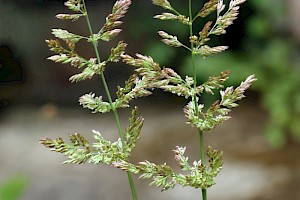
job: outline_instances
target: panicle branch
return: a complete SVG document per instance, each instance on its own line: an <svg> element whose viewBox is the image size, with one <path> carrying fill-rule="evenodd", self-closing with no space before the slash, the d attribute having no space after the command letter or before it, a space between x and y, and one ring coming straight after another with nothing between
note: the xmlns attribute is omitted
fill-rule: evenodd
<svg viewBox="0 0 300 200"><path fill-rule="evenodd" d="M209 158L209 166L204 165L201 161L194 161L191 166L188 162L188 158L184 155L186 147L177 147L174 151L175 155L175 159L178 163L181 169L186 174L177 173L168 165L166 163L157 165L157 164L147 161L140 162L135 165L123 160L113 163L114 166L126 171L137 174L141 174L139 178L148 179L152 179L151 185L162 188L162 191L174 188L176 184L183 186L188 186L196 188L208 188L215 184L214 178L218 175L221 169L223 164L222 160L223 152L219 153L217 150L213 150L210 146L208 149L207 154Z"/></svg>
<svg viewBox="0 0 300 200"><path fill-rule="evenodd" d="M214 94L212 90L214 90L219 89L224 87L224 82L228 79L230 74L230 70L225 70L227 71L222 72L217 76L210 76L208 80L208 81L201 85L204 87L205 91L205 92L209 93L213 95Z"/></svg>
<svg viewBox="0 0 300 200"><path fill-rule="evenodd" d="M215 26L214 26L210 32L210 34L218 35L225 34L226 32L226 28L231 25L233 24L233 22L237 17L239 13L239 5L247 1L245 0L231 0L227 12L223 15L221 15L221 13L225 8L225 4L224 6L223 0L219 0L219 2L217 8L217 18Z"/></svg>
<svg viewBox="0 0 300 200"><path fill-rule="evenodd" d="M158 32L161 37L163 38L162 41L163 42L168 45L170 46L177 47L183 46L181 42L179 42L176 36L169 35L169 34L163 31L160 31Z"/></svg>
<svg viewBox="0 0 300 200"><path fill-rule="evenodd" d="M207 112L203 112L204 104L198 104L198 109L192 101L187 104L184 109L185 116L188 120L187 123L196 128L202 131L209 131L213 129L222 123L231 118L227 114L231 111L230 108L237 107L239 104L235 103L245 97L244 93L256 79L254 75L250 75L245 81L241 83L241 85L234 90L233 87L227 87L224 91L220 91L221 97L221 101L216 101L208 108ZM211 77L204 87L208 88L208 92L211 93L211 87L216 88L220 88L224 87L219 82L224 82L228 77L228 72L224 72L219 75L218 79ZM198 111L200 115L197 114L197 110Z"/></svg>
<svg viewBox="0 0 300 200"><path fill-rule="evenodd" d="M98 38L104 41L109 41L118 35L121 31L121 29L115 29L116 27L121 25L123 22L119 20L124 17L128 10L130 5L131 5L131 0L119 0L118 2L117 0L112 9L112 13L107 16L106 18L106 22L104 25L97 34Z"/></svg>
<svg viewBox="0 0 300 200"><path fill-rule="evenodd" d="M155 18L163 20L178 20L184 24L191 26L195 20L199 17L204 18L213 12L217 10L217 18L215 23L212 27L213 22L209 21L204 25L203 29L199 32L199 36L193 35L189 38L193 48L189 48L178 40L177 36L171 35L163 31L158 31L159 35L163 38L162 42L170 46L177 47L183 47L195 54L201 55L205 57L214 54L219 53L229 48L225 46L210 47L209 45L204 45L210 40L209 35L220 35L226 33L226 28L231 25L236 18L239 13L239 5L245 2L247 0L231 0L229 4L228 10L222 15L222 11L226 8L222 0L210 0L204 4L203 8L200 10L194 18L190 19L187 17L178 13L171 5L168 1L162 0L152 0L153 4L163 7L165 9L173 11L175 13L163 13L154 17Z"/></svg>
<svg viewBox="0 0 300 200"><path fill-rule="evenodd" d="M103 138L99 131L93 131L94 135L95 142L91 145L80 133L70 134L69 138L70 140L70 144L65 143L65 141L61 138L60 138L54 140L47 138L39 140L41 144L53 151L58 152L64 154L68 159L62 163L65 164L69 163L80 164L87 162L97 164L101 163L108 165L112 165L112 163L121 161L122 160L127 161L130 155L130 153L134 148L139 137L143 124L144 119L141 117L137 117L137 108L135 107L132 112L132 115L130 119L130 125L126 128L125 133L125 143L123 146L120 138L115 142L111 142Z"/></svg>
<svg viewBox="0 0 300 200"><path fill-rule="evenodd" d="M207 16L211 13L217 9L218 4L219 0L212 0L208 1L207 3L205 3L203 7L199 12L196 17L199 16L203 18Z"/></svg>
<svg viewBox="0 0 300 200"><path fill-rule="evenodd" d="M152 0L152 2L153 4L161 7L168 10L172 10L173 9L169 1L167 0Z"/></svg>
<svg viewBox="0 0 300 200"><path fill-rule="evenodd" d="M69 9L75 12L79 12L84 13L85 11L84 7L83 2L82 0L67 0L69 1L65 2L65 6Z"/></svg>
<svg viewBox="0 0 300 200"><path fill-rule="evenodd" d="M220 91L221 99L222 99L220 103L223 106L230 108L236 107L239 105L236 103L235 102L240 100L244 98L245 96L244 94L247 89L251 86L251 84L257 80L254 75L250 75L245 81L240 84L240 86L235 89L232 88L234 87L229 87L224 90L226 91Z"/></svg>

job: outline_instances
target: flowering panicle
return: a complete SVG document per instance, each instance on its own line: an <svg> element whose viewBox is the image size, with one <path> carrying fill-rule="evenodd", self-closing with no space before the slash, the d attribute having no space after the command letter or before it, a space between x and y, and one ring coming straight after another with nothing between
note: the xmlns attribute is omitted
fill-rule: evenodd
<svg viewBox="0 0 300 200"><path fill-rule="evenodd" d="M208 2L204 4L203 8L201 9L197 15L198 16L202 17L203 18L207 16L211 13L217 9L218 4L219 0L212 0L208 1Z"/></svg>
<svg viewBox="0 0 300 200"><path fill-rule="evenodd" d="M73 43L71 44L73 45L68 45L68 46L70 50L65 50L67 49L63 48L59 40L57 39L54 40L52 39L48 40L46 40L46 44L47 42L49 49L50 47L50 50L56 53L60 53L64 54L62 53L68 54L66 53L71 53L71 51L74 51L75 47L74 43L70 42L72 41L67 41L68 43L69 44Z"/></svg>
<svg viewBox="0 0 300 200"><path fill-rule="evenodd" d="M135 71L142 76L146 77L148 81L149 80L157 80L160 76L161 68L158 63L154 62L152 58L150 57L139 54L136 54L136 57L138 58L134 58L129 55L122 55L123 61L124 62L129 65L136 67Z"/></svg>
<svg viewBox="0 0 300 200"><path fill-rule="evenodd" d="M170 46L177 47L183 46L181 42L179 42L176 36L169 35L169 34L163 31L160 31L158 32L161 37L163 38L162 41L163 42L168 45Z"/></svg>
<svg viewBox="0 0 300 200"><path fill-rule="evenodd" d="M221 100L216 101L212 104L204 111L204 104L199 103L201 95L204 91L213 95L215 90L219 90L224 88L224 82L228 79L230 72L229 70L222 72L217 76L210 76L209 80L198 86L195 79L188 76L184 79L173 70L169 68L165 68L154 70L154 67L147 67L128 56L125 60L127 64L137 67L136 71L144 78L146 78L153 87L161 89L192 100L183 108L188 124L199 129L199 133L210 131L230 118L229 113L231 108L237 106L236 102L244 97L244 93L256 79L253 75L249 76L240 86L235 89L228 87L224 91L220 91L221 96ZM208 0L194 18L192 16L188 17L184 17L185 20L183 24L190 26L190 35L189 39L191 46L190 48L185 45L174 35L169 34L164 31L157 32L162 38L162 42L169 46L178 47L183 47L191 52L192 56L199 55L205 57L225 51L229 47L225 46L218 46L212 47L206 44L210 40L209 36L224 34L227 27L232 24L238 13L239 5L245 2L245 0L230 0L228 11L222 14L225 7L223 0ZM177 184L205 189L215 184L213 178L218 175L222 167L222 154L215 150L208 148L207 156L209 157L210 170L205 165L203 160L193 162L193 166L188 163L188 158L184 156L185 148L178 147L174 150L176 160L183 171L190 171L190 175L176 174L167 164L157 165L148 161L141 162L137 165L122 161L114 165L120 168L133 173L142 173L141 178L152 178L152 184L161 187L165 190L173 187ZM154 17L161 20L179 20L180 15L171 5L169 1L158 1L152 0L153 4L173 12L171 13L163 13ZM217 18L215 24L211 21L206 22L201 31L196 35L193 34L193 22L199 17L203 18L208 16L216 10ZM160 66L147 56L147 60L151 60L151 66ZM159 85L156 83L164 83Z"/></svg>
<svg viewBox="0 0 300 200"><path fill-rule="evenodd" d="M127 44L120 40L117 45L111 49L111 53L106 60L100 61L100 57L86 59L80 56L75 49L77 43L81 40L85 40L92 43L97 47L99 40L108 41L117 36L121 29L115 28L123 23L120 20L126 13L132 0L117 0L112 9L112 13L107 16L106 22L97 34L91 33L90 37L81 36L62 29L53 29L52 33L57 39L52 39L46 40L49 47L56 55L51 56L47 59L64 64L71 64L71 66L81 69L83 71L70 77L70 82L76 82L91 78L95 75L102 76L106 66L110 62L119 62L122 58ZM66 144L62 138L54 140L46 138L39 141L46 147L51 148L51 150L65 154L69 159L63 163L84 163L88 161L94 163L99 163L110 164L121 159L126 161L132 149L133 149L138 138L143 124L143 118L137 116L137 107L132 112L132 116L130 119L130 126L124 131L125 137L121 132L119 140L115 142L111 142L104 139L99 132L94 131L96 141L92 146L78 133L70 135L71 144ZM146 81L141 79L136 75L132 75L126 83L124 88L118 87L117 98L114 102L104 102L102 96L97 97L94 93L86 94L80 97L79 102L83 107L89 109L94 113L106 113L119 108L129 107L129 101L136 98L152 94L147 90L148 86ZM70 0L65 3L65 6L77 14L58 14L56 17L60 19L69 19L75 21L82 16L86 17L89 26L88 14L83 0ZM61 41L65 42L65 46L62 45Z"/></svg>
<svg viewBox="0 0 300 200"><path fill-rule="evenodd" d="M138 139L139 139L141 130L143 125L144 120L145 119L141 117L137 117L137 112L138 110L136 106L132 111L131 116L131 117L129 120L130 125L128 127L124 132L125 138L125 145L128 150L129 154L133 148L134 149Z"/></svg>
<svg viewBox="0 0 300 200"><path fill-rule="evenodd" d="M191 25L198 17L204 18L213 12L217 10L217 19L215 23L212 28L212 22L210 21L207 22L199 33L199 36L193 35L189 37L190 41L193 45L192 49L188 48L180 42L177 37L169 34L163 31L158 31L159 35L163 38L161 41L170 46L179 47L183 47L191 51L195 54L198 54L206 57L213 54L219 53L226 50L229 47L225 46L210 47L209 45L204 45L210 40L209 35L220 35L226 33L226 29L229 25L233 24L233 22L237 17L240 3L241 4L247 0L230 0L228 11L222 15L221 13L226 8L222 0L210 0L204 4L203 8L201 9L195 17L191 19L180 14L174 9L168 1L156 1L152 0L153 4L160 6L166 9L175 12L173 13L163 13L160 15L156 15L155 18L163 20L178 20L187 25Z"/></svg>
<svg viewBox="0 0 300 200"><path fill-rule="evenodd" d="M226 115L231 111L228 109L220 106L218 101L217 101L211 105L207 112L203 112L202 110L205 106L202 104L197 105L198 107L197 109L195 105L192 101L185 106L184 111L185 115L188 120L187 123L201 131L209 131L213 129L217 126L221 124L225 121L231 118L230 117Z"/></svg>
<svg viewBox="0 0 300 200"><path fill-rule="evenodd" d="M86 94L80 97L79 102L81 106L82 104L83 108L86 108L92 110L93 113L98 113L98 112L102 113L106 113L111 111L112 108L108 102L105 102L102 100L102 96L96 98L94 93L89 93L91 94Z"/></svg>
<svg viewBox="0 0 300 200"><path fill-rule="evenodd" d="M188 77L188 76L184 79L171 68L161 68L158 63L154 62L152 58L150 57L137 54L137 58L134 58L128 55L122 55L123 61L127 64L136 67L135 71L142 77L141 79L144 83L145 88L152 89L156 88L161 89L167 92L170 92L179 96L182 96L186 98L192 97L196 94L202 94L204 87L202 86L193 87L194 82L192 77Z"/></svg>
<svg viewBox="0 0 300 200"><path fill-rule="evenodd" d="M239 13L239 5L245 2L247 0L231 0L229 6L229 7L225 14L221 15L221 13L225 8L225 4L224 6L223 0L219 0L219 2L217 8L217 18L216 22L214 26L210 32L210 34L218 35L225 34L226 32L226 28L231 25L233 24L233 22L237 17Z"/></svg>
<svg viewBox="0 0 300 200"><path fill-rule="evenodd" d="M85 10L83 3L83 0L67 0L69 1L65 2L65 6L69 9L75 12L79 12L83 13Z"/></svg>
<svg viewBox="0 0 300 200"><path fill-rule="evenodd" d="M107 61L111 62L115 62L115 63L119 62L120 58L121 60L121 54L122 56L125 52L125 49L127 45L127 44L122 41L120 41L116 47L111 49L111 53L107 60Z"/></svg>
<svg viewBox="0 0 300 200"><path fill-rule="evenodd" d="M145 79L141 79L134 74L135 75L130 76L128 80L128 81L125 82L125 86L124 88L118 87L117 95L118 97L114 103L115 107L118 108L124 108L129 107L129 102L134 99L148 96L152 94L153 93L149 91L150 86L148 85L148 81Z"/></svg>
<svg viewBox="0 0 300 200"><path fill-rule="evenodd" d="M171 10L173 9L169 1L167 0L152 0L152 3L155 5L163 7L164 9Z"/></svg>
<svg viewBox="0 0 300 200"><path fill-rule="evenodd" d="M131 3L131 0L119 0L118 2L117 0L112 9L112 13L107 16L106 18L106 22L104 25L96 35L97 37L98 38L104 41L109 41L118 35L121 31L121 29L115 29L116 27L121 25L123 22L119 20L124 17L125 13L126 14Z"/></svg>
<svg viewBox="0 0 300 200"><path fill-rule="evenodd" d="M76 82L91 78L96 74L101 74L104 70L104 68L107 62L106 61L99 63L98 64L95 58L91 58L88 60L82 57L76 53L75 48L75 44L72 40L66 39L66 41L65 42L69 49L62 47L61 43L56 39L57 40L49 39L51 40L46 40L51 51L52 51L58 54L49 57L48 59L53 61L55 62L59 62L63 64L70 64L74 67L79 68L85 67L81 73L72 76L70 79L71 82Z"/></svg>
<svg viewBox="0 0 300 200"><path fill-rule="evenodd" d="M129 65L136 67L136 71L142 78L142 80L145 80L145 88L157 88L162 89L167 92L170 92L179 96L182 96L186 98L193 97L196 93L196 95L200 95L204 90L209 93L213 94L212 90L216 89L223 88L223 84L228 78L230 71L228 70L220 73L217 77L211 76L208 81L200 85L195 88L193 86L194 82L193 78L188 76L184 79L171 68L161 68L158 63L154 62L152 58L138 54L136 59L128 55L122 55L123 61Z"/></svg>
<svg viewBox="0 0 300 200"><path fill-rule="evenodd" d="M65 2L65 6L69 9L77 13L75 14L59 14L55 16L59 19L66 20L72 20L73 22L78 20L81 17L85 16L86 14L85 8L82 0L67 0L69 1Z"/></svg>
<svg viewBox="0 0 300 200"><path fill-rule="evenodd" d="M73 22L78 20L80 17L85 16L82 14L59 14L55 16L59 19L66 20L72 20Z"/></svg>
<svg viewBox="0 0 300 200"><path fill-rule="evenodd" d="M213 95L214 94L212 90L214 90L219 89L224 87L224 82L229 78L230 70L225 70L227 71L222 72L217 76L210 76L207 82L206 82L201 86L206 90L204 91Z"/></svg>
<svg viewBox="0 0 300 200"><path fill-rule="evenodd" d="M71 41L74 43L80 42L78 41L82 39L85 37L81 36L68 32L67 30L57 29L52 29L52 34L57 38L61 39L65 41Z"/></svg>
<svg viewBox="0 0 300 200"><path fill-rule="evenodd" d="M168 92L181 96L185 97L187 100L189 97L193 97L195 95L200 94L203 92L203 88L202 86L198 86L195 88L193 87L194 81L192 77L186 76L185 79L184 79L176 73L176 72L169 68L165 68L162 73L164 77L165 81L166 79L165 85L163 85L159 87L158 88L162 89L167 92Z"/></svg>
<svg viewBox="0 0 300 200"><path fill-rule="evenodd" d="M53 29L52 34L56 37L66 42L70 50L65 49L60 43L59 40L46 40L51 51L53 51L58 54L49 57L49 59L56 62L60 62L64 64L70 63L73 66L79 68L85 67L81 73L73 75L70 79L71 82L77 82L92 78L95 74L100 75L103 73L108 62L118 62L125 51L127 44L122 41L119 42L117 46L111 49L111 54L106 60L101 62L96 58L86 59L78 55L75 51L75 44L80 40L85 39L89 42L96 42L101 39L101 40L108 41L118 35L121 29L113 29L123 23L120 20L126 13L131 2L130 0L119 0L113 5L112 13L106 18L106 22L102 28L97 34L93 34L89 37L82 36L60 29ZM87 13L86 8L83 1L79 0L71 0L64 3L71 11L82 13L75 16L76 15L60 14L56 16L60 19L72 19L73 21L77 19L77 17L82 15L87 17ZM103 108L97 110L99 111L103 109ZM96 100L96 102L100 102Z"/></svg>
<svg viewBox="0 0 300 200"><path fill-rule="evenodd" d="M178 15L177 15L170 13L162 13L162 14L154 16L154 18L156 18L162 20L177 20L178 19Z"/></svg>
<svg viewBox="0 0 300 200"><path fill-rule="evenodd" d="M188 103L184 109L185 116L188 120L187 124L190 124L198 129L202 131L209 131L230 118L227 114L232 110L229 109L238 106L237 101L245 97L244 93L256 79L252 74L245 81L241 83L241 85L234 90L233 87L227 87L224 91L220 91L221 97L221 101L217 101L212 104L209 108L205 114L203 111L204 105L202 104L197 105L198 109L192 101ZM219 82L223 83L228 77L229 72L222 72L218 78L214 77L210 77L209 81L203 85L209 88L207 89L210 94L212 92L210 87L215 89L224 87Z"/></svg>
<svg viewBox="0 0 300 200"><path fill-rule="evenodd" d="M126 171L137 174L141 174L139 178L148 179L152 179L151 185L158 187L162 187L162 191L174 188L176 184L183 186L188 186L196 188L208 188L215 184L214 178L218 175L221 169L223 164L222 160L223 152L219 153L217 150L213 150L210 146L208 149L207 154L209 158L209 166L204 165L201 161L194 161L191 166L188 162L188 158L184 156L185 151L186 147L178 147L178 145L174 151L175 155L175 159L179 165L181 169L185 174L176 173L170 166L165 163L157 165L157 164L147 161L140 162L135 165L123 160L113 163L114 166ZM190 172L187 174L185 173Z"/></svg>
<svg viewBox="0 0 300 200"><path fill-rule="evenodd" d="M72 134L69 137L71 144L65 143L63 139L59 138L54 140L47 138L39 140L41 144L55 152L63 153L68 159L62 163L65 164L69 163L80 164L87 162L97 164L101 163L108 165L112 165L112 163L117 162L123 160L127 161L129 156L137 141L139 137L142 126L144 121L142 117L137 117L137 108L133 109L129 127L124 131L125 135L124 142L124 146L122 143L122 139L120 138L115 142L111 142L103 138L99 131L93 131L94 135L95 142L91 145L83 136L78 133Z"/></svg>
<svg viewBox="0 0 300 200"><path fill-rule="evenodd" d="M77 82L82 81L88 79L90 79L96 74L100 75L104 71L106 63L107 62L102 62L98 64L96 63L96 59L91 59L90 58L89 63L93 63L92 64L84 69L81 73L73 75L68 79L72 82Z"/></svg>
<svg viewBox="0 0 300 200"><path fill-rule="evenodd" d="M196 46L196 48L199 48L200 47L210 40L211 39L207 36L209 36L209 32L211 29L212 22L210 21L208 21L204 26L202 30L202 31L199 32L199 37L198 37L194 35L190 37L190 42Z"/></svg>
<svg viewBox="0 0 300 200"><path fill-rule="evenodd" d="M93 145L95 150L89 162L91 163L98 164L100 163L108 165L112 165L117 162L124 161L128 161L131 152L135 146L136 143L139 138L141 129L142 128L144 119L136 116L137 108L133 108L132 115L130 119L130 124L128 128L124 131L125 135L124 139L120 138L115 142L106 141L98 131L94 131L94 137L96 141Z"/></svg>
<svg viewBox="0 0 300 200"><path fill-rule="evenodd" d="M126 13L131 2L130 0L120 0L115 3L111 14L107 17L106 22L102 28L97 34L93 34L88 37L78 35L62 29L52 29L52 33L55 37L64 41L69 49L64 48L58 40L51 39L46 41L51 51L52 51L58 54L51 56L47 59L65 64L69 63L73 66L79 68L85 67L81 73L73 75L70 79L71 82L77 82L92 78L95 74L100 75L104 72L106 64L109 62L118 62L125 51L127 44L122 41L119 42L117 46L111 49L111 54L107 60L101 62L95 58L86 59L78 55L75 50L75 45L81 40L86 40L89 42L94 42L98 43L98 40L108 41L112 39L120 33L122 29L113 29L123 23L120 20ZM77 20L81 16L87 17L87 13L86 8L83 1L79 0L68 0L65 4L71 11L82 13L77 15L61 14L57 15L57 18L62 19L72 19L73 21Z"/></svg>
<svg viewBox="0 0 300 200"><path fill-rule="evenodd" d="M224 91L220 91L221 99L222 99L220 103L223 106L230 108L236 107L239 105L236 103L235 102L240 100L245 97L244 92L250 87L253 82L257 80L254 76L255 75L250 75L245 81L240 84L240 86L235 89L232 88L234 87L229 87Z"/></svg>
<svg viewBox="0 0 300 200"><path fill-rule="evenodd" d="M177 20L183 24L185 25L189 25L190 24L190 20L189 17L187 17L178 13L179 12L175 12L175 14L171 13L167 13L165 12L159 15L154 16L154 18L162 20Z"/></svg>
<svg viewBox="0 0 300 200"><path fill-rule="evenodd" d="M110 14L109 17L110 19L107 21L113 22L117 22L118 25L117 19L118 20L124 17L124 16L127 12L129 8L129 7L131 4L131 0L119 0L118 2L117 0L113 7L112 12L111 16Z"/></svg>
<svg viewBox="0 0 300 200"><path fill-rule="evenodd" d="M117 109L130 107L130 100L151 95L153 89L160 89L190 100L183 110L188 124L197 129L202 142L202 133L213 129L230 118L229 113L230 109L238 106L237 102L245 97L245 92L256 79L254 75L250 76L236 88L230 87L224 89L224 82L229 78L230 70L225 71L216 76L210 76L206 82L199 84L196 79L196 69L195 62L193 62L194 77L187 76L183 77L170 68L162 67L149 56L138 54L134 57L127 55L125 51L127 44L121 40L111 50L110 55L104 60L100 59L98 48L100 41L109 41L116 37L122 30L118 28L122 23L121 19L127 12L132 0L117 0L113 6L112 11L106 18L105 24L97 33L93 34L84 0L69 0L65 3L66 7L75 12L75 14L58 14L56 18L75 21L84 16L87 20L90 33L88 37L78 35L62 29L53 29L52 33L57 39L46 40L49 47L55 54L47 59L64 64L68 64L83 71L70 77L70 82L77 82L92 78L95 75L100 75L105 88L108 102L104 101L102 96L96 96L94 92L80 96L79 103L84 108L90 109L92 113L102 113L113 112L118 126L119 138L116 142L107 141L98 131L93 131L95 142L91 144L81 135L77 133L70 135L70 144L66 143L62 138L52 139L47 138L39 140L41 144L53 151L64 154L68 159L63 163L89 163L110 165L119 168L128 172L129 181L131 186L130 173L140 174L140 178L153 180L150 184L166 190L175 187L176 184L205 190L215 184L214 178L219 174L223 164L223 153L208 147L207 151L208 165L205 164L203 144L201 142L201 159L190 163L185 154L186 147L176 147L174 151L176 161L183 173L178 173L166 164L156 164L146 160L135 164L129 162L129 157L139 138L144 121L143 117L138 117L136 106L132 111L128 126L123 132L118 116ZM211 35L220 35L226 33L226 29L237 17L240 4L247 0L231 0L227 11L223 12L225 8L223 0L208 0L200 11L193 18L190 0L189 17L183 15L173 8L169 0L152 0L153 4L161 7L169 11L154 17L161 20L176 20L189 27L190 34L189 38L190 46L183 44L176 36L163 31L158 32L164 43L172 47L183 47L191 52L192 60L197 54L205 57L225 51L228 46L219 46L211 47L208 43ZM135 73L130 76L123 87L117 86L117 98L112 101L104 75L104 70L110 62L116 63L121 61L135 68ZM97 58L82 58L76 51L76 45L80 40L85 40L93 45ZM211 21L206 22L201 31L197 34L193 34L193 24L195 20L207 17L214 11L218 14L215 24ZM201 96L204 92L214 95L215 91L220 91L220 98L208 107L201 103Z"/></svg>
<svg viewBox="0 0 300 200"><path fill-rule="evenodd" d="M144 79L139 79L135 74L131 76L130 75L129 79L125 83L125 87L123 88L119 86L118 85L117 97L118 97L111 105L107 102L102 101L102 96L98 97L95 97L95 94L92 93L83 95L79 100L80 104L81 105L85 108L92 110L93 113L105 113L109 112L114 108L125 108L130 107L129 102L134 99L151 95L152 93L148 90L149 88L148 82Z"/></svg>
<svg viewBox="0 0 300 200"><path fill-rule="evenodd" d="M193 52L194 54L198 54L203 56L206 57L210 55L216 54L226 50L228 48L227 46L223 46L211 47L207 45L204 45L211 39L208 37L210 33L211 27L212 22L210 21L206 23L203 28L202 31L199 32L199 37L194 35L190 37L190 42L194 45Z"/></svg>
<svg viewBox="0 0 300 200"><path fill-rule="evenodd" d="M48 138L39 140L41 141L39 142L46 147L51 149L53 151L57 152L62 153L66 156L68 156L68 160L62 163L64 164L71 163L82 164L80 163L85 163L92 155L91 153L92 151L87 140L81 135L77 133L69 135L69 138L71 142L71 144L69 144L65 143L63 139L59 138L54 140Z"/></svg>
<svg viewBox="0 0 300 200"><path fill-rule="evenodd" d="M152 0L152 2L153 4L161 7L174 13L165 12L161 14L157 15L154 16L154 18L162 20L177 20L181 23L185 25L190 25L190 21L189 17L186 16L181 14L171 6L170 2L166 0Z"/></svg>
<svg viewBox="0 0 300 200"><path fill-rule="evenodd" d="M198 48L195 48L193 52L193 53L198 54L199 54L205 57L210 55L219 53L226 50L229 47L225 46L210 47L207 45L205 45Z"/></svg>
<svg viewBox="0 0 300 200"><path fill-rule="evenodd" d="M72 67L80 68L85 67L85 69L80 73L72 76L70 79L71 82L76 82L91 78L96 74L99 74L104 71L104 68L107 62L97 63L95 58L91 58L88 60L78 55L75 50L75 44L77 41L77 39L74 40L75 36L73 37L66 37L59 35L58 32L63 33L60 31L55 32L56 37L58 37L61 39L65 38L64 39L69 49L64 48L56 38L56 40L50 39L51 40L46 40L51 51L52 51L58 54L49 57L48 59L53 61L55 62L59 62L63 64L68 64L70 63Z"/></svg>

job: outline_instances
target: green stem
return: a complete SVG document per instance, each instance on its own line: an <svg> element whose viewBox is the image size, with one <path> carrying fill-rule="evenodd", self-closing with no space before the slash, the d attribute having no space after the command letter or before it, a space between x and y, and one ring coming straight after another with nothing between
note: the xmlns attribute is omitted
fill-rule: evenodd
<svg viewBox="0 0 300 200"><path fill-rule="evenodd" d="M199 135L200 149L201 161L204 165L205 164L204 153L205 155L204 150L204 145L203 132L201 131L199 131ZM207 200L207 191L206 189L202 189L202 200Z"/></svg>
<svg viewBox="0 0 300 200"><path fill-rule="evenodd" d="M118 113L113 103L108 86L103 72L102 71L100 75L108 100L109 104L112 109L117 126L119 135L120 138L123 146L125 145L123 132L122 130L120 121ZM132 200L137 200L137 195L133 179L132 174L129 172L127 172L129 182L132 196ZM84 13L88 26L91 37L93 36L93 32L89 18L84 0L83 1L84 9L85 13ZM96 41L92 41L93 46L95 51L98 63L101 63L101 60L99 52L97 46L98 42Z"/></svg>
<svg viewBox="0 0 300 200"><path fill-rule="evenodd" d="M197 84L197 71L195 63L195 55L193 51L194 51L194 45L195 44L191 43L191 55L193 71L194 87L195 91L196 90ZM199 131L200 152L200 158L202 163L205 164L204 153L204 143L203 132L201 131ZM189 26L190 36L193 36L193 23L192 18L193 20L192 9L192 4L191 0L189 0L189 17L191 21L190 22ZM193 103L194 101L196 111L196 115L199 115L199 111L197 99L197 95L195 94L193 98ZM206 189L202 189L202 200L207 200L207 193Z"/></svg>

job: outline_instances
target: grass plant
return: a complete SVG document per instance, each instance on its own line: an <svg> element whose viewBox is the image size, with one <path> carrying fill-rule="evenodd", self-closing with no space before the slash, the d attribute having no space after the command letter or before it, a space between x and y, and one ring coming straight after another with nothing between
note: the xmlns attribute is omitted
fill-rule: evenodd
<svg viewBox="0 0 300 200"><path fill-rule="evenodd" d="M111 53L105 60L100 56L101 42L108 42L115 38L121 31L119 27L122 23L122 19L128 10L132 0L119 0L115 2L111 13L106 18L105 24L96 33L91 25L86 5L84 0L68 0L64 5L74 13L72 14L57 14L58 19L76 21L83 17L86 21L90 36L81 36L62 29L53 29L52 33L57 39L46 40L50 49L56 54L48 58L52 61L67 64L83 70L81 73L73 75L70 79L71 82L77 82L89 79L96 75L100 76L104 87L107 101L104 101L102 96L97 97L94 93L84 94L79 100L79 104L95 113L113 113L118 131L119 139L113 142L107 140L97 131L93 131L95 141L91 143L78 133L70 135L70 143L66 143L62 138L53 139L47 138L41 139L40 143L56 152L62 153L68 158L63 164L72 163L81 164L85 163L104 164L126 171L128 178L133 200L138 199L133 179L131 174L139 174L141 178L152 180L150 184L159 187L164 191L179 185L200 188L202 192L202 199L207 200L207 189L215 184L214 178L220 173L223 165L223 152L216 150L209 146L205 148L204 134L210 131L230 118L228 114L231 109L238 106L237 102L245 97L244 93L256 79L252 74L236 88L230 87L225 88L224 83L229 77L229 70L210 76L206 82L199 84L196 79L197 69L196 56L206 57L226 50L228 46L209 46L210 37L214 35L218 36L226 33L226 28L231 25L238 15L239 5L247 0L231 0L228 7L220 0L211 0L205 3L202 8L194 15L192 0L188 0L188 8L187 15L182 14L174 8L168 0L152 0L153 4L167 10L161 14L155 16L156 19L177 21L189 30L189 44L184 44L176 35L172 35L164 31L159 31L158 33L166 45L177 48L182 47L189 51L191 57L193 73L192 77L187 76L183 77L170 68L161 66L149 56L138 54L131 56L125 53L126 43L121 41L111 49ZM191 163L185 153L186 147L177 146L174 150L175 158L182 172L175 172L172 167L166 164L157 164L147 160L136 163L130 162L130 155L140 135L144 119L137 115L138 107L133 107L131 114L129 126L123 130L118 113L118 109L131 107L130 102L134 99L151 95L153 89L160 89L166 92L170 92L183 98L187 99L187 104L183 109L188 124L195 128L199 137L200 148L199 153L200 159ZM134 72L125 83L124 87L118 86L116 94L117 98L113 101L104 73L109 62L121 62L134 67ZM75 48L77 43L83 39L94 47L95 57L89 58L84 58L77 53ZM216 91L221 95L219 100L210 105L201 104L201 93L214 94ZM212 13L216 13L216 21L207 21L199 33L195 33L194 26L196 20L203 20ZM208 163L205 162L205 154L207 155Z"/></svg>

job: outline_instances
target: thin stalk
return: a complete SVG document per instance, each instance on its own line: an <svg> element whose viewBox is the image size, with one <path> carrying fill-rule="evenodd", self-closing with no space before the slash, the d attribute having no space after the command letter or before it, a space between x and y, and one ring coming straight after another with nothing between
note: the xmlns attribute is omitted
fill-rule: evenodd
<svg viewBox="0 0 300 200"><path fill-rule="evenodd" d="M195 64L195 55L193 51L194 51L194 45L191 41L191 55L193 71L194 87L195 91L196 90L197 84L197 70ZM199 135L200 151L200 155L201 161L204 165L205 164L204 155L204 143L203 132L201 131L199 131ZM193 36L193 23L192 4L191 0L189 0L189 17L191 21L190 22L189 26L190 36ZM196 111L196 115L199 115L199 111L197 99L196 93L193 98L193 103L194 101ZM207 193L206 189L202 189L202 200L207 200Z"/></svg>
<svg viewBox="0 0 300 200"><path fill-rule="evenodd" d="M204 165L205 164L204 155L204 145L203 132L201 131L199 131L199 137L200 147L201 161ZM202 200L207 200L207 191L206 189L202 189Z"/></svg>
<svg viewBox="0 0 300 200"><path fill-rule="evenodd" d="M112 109L117 126L119 135L120 138L123 146L125 145L124 141L124 137L118 113L113 103L107 83L103 72L102 71L100 75L104 88L105 88L105 92L107 96L109 104ZM137 195L133 179L132 174L129 172L127 172L127 174L130 186L132 196L132 200L137 200ZM91 37L94 34L92 28L89 18L84 0L83 1L83 2L85 13L84 13L88 26ZM101 60L99 52L97 46L97 41L92 41L92 42L97 59L98 63L101 63Z"/></svg>

